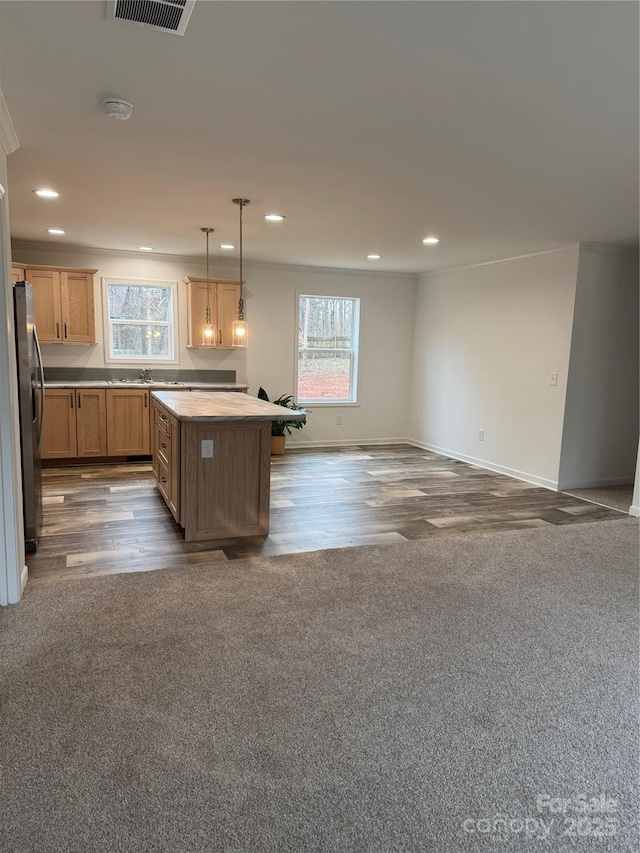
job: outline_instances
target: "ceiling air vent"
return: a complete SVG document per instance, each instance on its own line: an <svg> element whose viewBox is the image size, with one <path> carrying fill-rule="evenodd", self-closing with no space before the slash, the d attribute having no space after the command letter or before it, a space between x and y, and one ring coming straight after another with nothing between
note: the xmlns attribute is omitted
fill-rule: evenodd
<svg viewBox="0 0 640 853"><path fill-rule="evenodd" d="M183 36L196 0L107 0L107 17L116 19Z"/></svg>

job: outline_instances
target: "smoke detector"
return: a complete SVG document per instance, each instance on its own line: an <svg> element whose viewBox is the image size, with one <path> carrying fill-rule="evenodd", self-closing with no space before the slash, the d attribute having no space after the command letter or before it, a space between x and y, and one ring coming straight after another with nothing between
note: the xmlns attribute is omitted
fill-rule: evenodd
<svg viewBox="0 0 640 853"><path fill-rule="evenodd" d="M110 117L122 120L126 120L131 116L133 108L133 104L130 102L121 98L112 97L104 99L102 103L106 114Z"/></svg>

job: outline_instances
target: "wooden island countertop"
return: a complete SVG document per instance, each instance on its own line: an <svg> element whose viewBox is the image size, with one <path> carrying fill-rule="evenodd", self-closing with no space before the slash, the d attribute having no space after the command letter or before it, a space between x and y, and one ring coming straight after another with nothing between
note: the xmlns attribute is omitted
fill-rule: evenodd
<svg viewBox="0 0 640 853"><path fill-rule="evenodd" d="M305 412L285 408L242 393L234 392L195 392L153 391L152 396L179 421L211 422L220 421L274 421L293 420L306 421Z"/></svg>

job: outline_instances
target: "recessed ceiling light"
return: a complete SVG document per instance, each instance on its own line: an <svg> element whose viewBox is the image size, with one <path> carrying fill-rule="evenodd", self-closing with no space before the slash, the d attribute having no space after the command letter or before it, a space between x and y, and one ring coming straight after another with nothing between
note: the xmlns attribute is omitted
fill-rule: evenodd
<svg viewBox="0 0 640 853"><path fill-rule="evenodd" d="M231 250L235 249L235 245L231 244L219 244L219 248L223 249L224 250Z"/></svg>
<svg viewBox="0 0 640 853"><path fill-rule="evenodd" d="M154 249L153 247L145 246L137 246L138 250L146 252L150 252L155 250Z"/></svg>
<svg viewBox="0 0 640 853"><path fill-rule="evenodd" d="M381 259L381 255L377 254L368 254L367 257L367 259Z"/></svg>
<svg viewBox="0 0 640 853"><path fill-rule="evenodd" d="M43 198L56 198L60 195L57 191L50 189L44 188L36 189L32 191L36 195Z"/></svg>
<svg viewBox="0 0 640 853"><path fill-rule="evenodd" d="M439 243L440 242L439 238L438 238L434 236L428 236L422 240L423 244L430 245L434 245Z"/></svg>
<svg viewBox="0 0 640 853"><path fill-rule="evenodd" d="M264 219L268 221L283 221L286 217L283 215L275 213L271 213L263 216Z"/></svg>
<svg viewBox="0 0 640 853"><path fill-rule="evenodd" d="M64 230L56 228L50 228L46 230L49 234L56 235L63 235L66 233Z"/></svg>

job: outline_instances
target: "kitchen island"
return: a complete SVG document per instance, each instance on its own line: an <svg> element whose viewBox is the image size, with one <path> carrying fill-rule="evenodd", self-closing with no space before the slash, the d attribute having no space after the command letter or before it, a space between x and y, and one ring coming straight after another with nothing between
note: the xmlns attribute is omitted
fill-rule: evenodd
<svg viewBox="0 0 640 853"><path fill-rule="evenodd" d="M305 414L266 402L242 393L153 391L152 395L153 433L153 469L157 485L174 518L183 529L186 541L216 540L267 534L269 529L271 422L277 420L305 420Z"/></svg>

